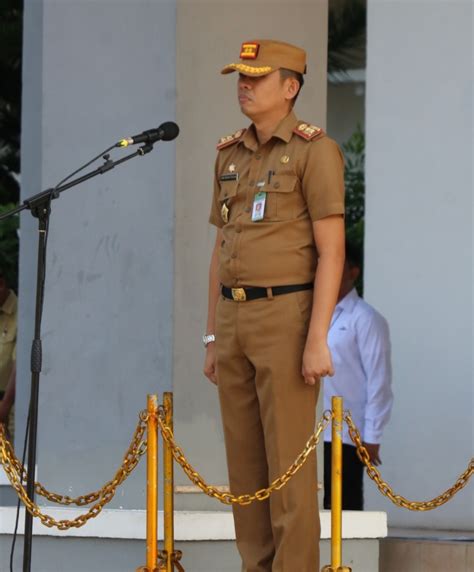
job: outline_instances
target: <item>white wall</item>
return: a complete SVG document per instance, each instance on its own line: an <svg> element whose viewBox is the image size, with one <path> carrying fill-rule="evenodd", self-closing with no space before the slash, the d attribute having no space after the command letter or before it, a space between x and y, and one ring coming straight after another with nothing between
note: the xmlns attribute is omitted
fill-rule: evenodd
<svg viewBox="0 0 474 572"><path fill-rule="evenodd" d="M134 432L138 412L146 406L146 394L170 389L172 364L173 230L175 171L175 142L159 144L151 154L131 161L62 194L58 200L53 201L48 248L45 304L42 335L44 356L39 395L38 452L38 478L52 490L78 494L93 490L113 477ZM175 117L175 52L176 8L174 0L155 2L151 0L90 2L86 0L28 0L25 5L23 78L22 157L22 199L52 185L118 139L154 126ZM18 451L20 455L30 389L29 358L33 330L37 235L37 223L26 211L21 217L18 415L16 419ZM145 472L143 463L113 501L124 508L144 507ZM110 154L116 160L130 151L117 149Z"/></svg>
<svg viewBox="0 0 474 572"><path fill-rule="evenodd" d="M473 130L472 4L468 1L398 1L369 1L368 20L367 113L367 200L365 297L384 313L392 327L395 407L382 447L382 473L398 492L411 499L423 500L435 496L452 484L465 468L473 452L473 375L472 362L473 274L473 187L472 182ZM368 508L389 509L389 525L470 529L474 521L474 482L445 507L429 513L414 513L394 508L377 493L372 483L367 482Z"/></svg>

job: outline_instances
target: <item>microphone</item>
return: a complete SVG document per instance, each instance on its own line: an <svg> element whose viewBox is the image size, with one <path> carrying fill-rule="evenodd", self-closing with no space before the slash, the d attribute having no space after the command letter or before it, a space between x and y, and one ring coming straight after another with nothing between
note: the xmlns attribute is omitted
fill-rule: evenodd
<svg viewBox="0 0 474 572"><path fill-rule="evenodd" d="M168 141L174 140L179 135L179 126L175 123L170 121L162 123L158 128L156 128L144 131L140 134L125 138L119 141L115 146L118 147L126 147L130 145L143 143L152 144L159 140Z"/></svg>

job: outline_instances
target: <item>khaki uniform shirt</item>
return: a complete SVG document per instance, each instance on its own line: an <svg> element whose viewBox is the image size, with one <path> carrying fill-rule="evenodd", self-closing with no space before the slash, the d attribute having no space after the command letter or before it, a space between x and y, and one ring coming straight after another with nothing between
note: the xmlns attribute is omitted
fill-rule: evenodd
<svg viewBox="0 0 474 572"><path fill-rule="evenodd" d="M331 215L344 214L344 160L338 145L318 129L314 138L306 139L294 131L302 124L291 111L280 124L269 141L260 147L253 125L238 139L219 151L216 162L214 192L209 222L223 230L223 240L220 250L219 277L222 284L228 287L257 286L269 287L283 285L308 283L314 281L317 259L312 222ZM260 190L267 192L263 221L252 222L252 207L255 195ZM230 210L227 215L222 213L223 204ZM231 180L236 172L239 179Z"/></svg>
<svg viewBox="0 0 474 572"><path fill-rule="evenodd" d="M10 294L0 309L0 391L5 391L11 372L13 363L16 358L17 313L17 298L14 292L10 290Z"/></svg>

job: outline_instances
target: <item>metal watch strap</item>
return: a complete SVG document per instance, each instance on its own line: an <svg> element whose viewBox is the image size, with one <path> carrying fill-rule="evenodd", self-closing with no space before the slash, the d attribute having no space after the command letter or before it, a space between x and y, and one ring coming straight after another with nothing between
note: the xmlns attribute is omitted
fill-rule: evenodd
<svg viewBox="0 0 474 572"><path fill-rule="evenodd" d="M215 342L215 335L213 334L207 334L203 335L202 340L205 348L206 347L212 342Z"/></svg>

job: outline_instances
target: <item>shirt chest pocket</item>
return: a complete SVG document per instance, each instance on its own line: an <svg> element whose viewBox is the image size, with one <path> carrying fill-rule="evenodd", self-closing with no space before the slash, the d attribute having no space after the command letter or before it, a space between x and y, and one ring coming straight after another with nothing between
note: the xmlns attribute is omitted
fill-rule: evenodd
<svg viewBox="0 0 474 572"><path fill-rule="evenodd" d="M1 325L0 336L0 361L6 359L11 359L11 354L15 345L17 331L15 322L12 320L7 320Z"/></svg>
<svg viewBox="0 0 474 572"><path fill-rule="evenodd" d="M221 216L224 222L227 223L235 212L235 205L237 197L239 181L237 180L230 180L226 181L220 181L219 203L221 211Z"/></svg>
<svg viewBox="0 0 474 572"><path fill-rule="evenodd" d="M264 189L266 192L265 220L272 221L282 221L291 220L297 217L299 212L304 204L304 200L299 189L298 180L296 174L277 174L272 177L270 184L267 184Z"/></svg>
<svg viewBox="0 0 474 572"><path fill-rule="evenodd" d="M225 202L231 203L230 202L237 194L239 182L238 180L230 180L228 181L221 181L220 184L219 201L221 204Z"/></svg>

